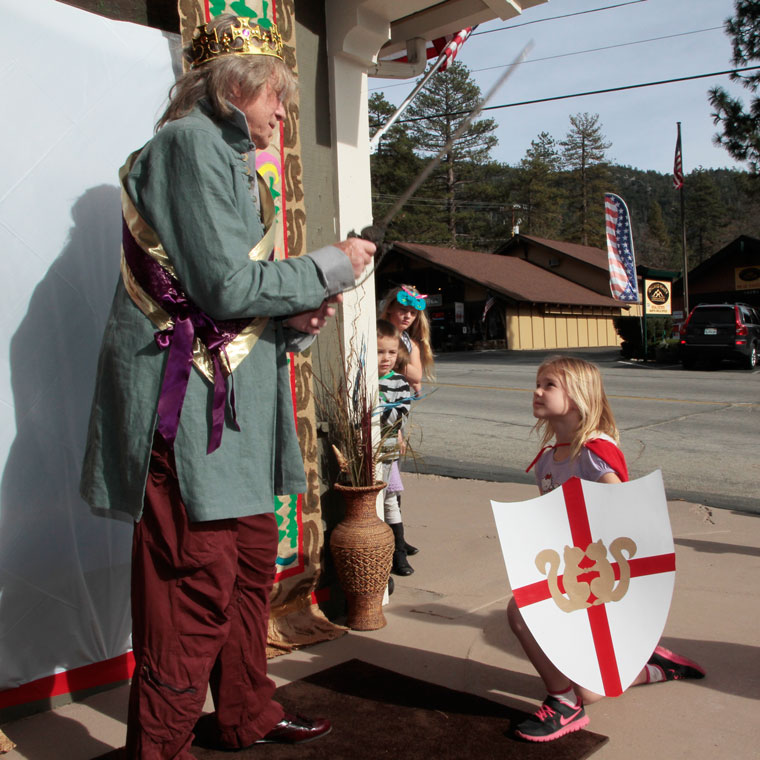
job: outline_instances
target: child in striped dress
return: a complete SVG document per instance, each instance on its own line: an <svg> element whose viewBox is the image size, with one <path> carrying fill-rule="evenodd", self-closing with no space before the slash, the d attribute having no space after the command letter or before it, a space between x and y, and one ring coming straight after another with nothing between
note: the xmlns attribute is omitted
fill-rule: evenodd
<svg viewBox="0 0 760 760"><path fill-rule="evenodd" d="M394 370L398 357L400 342L398 330L387 320L377 320L377 343L381 431L383 453L381 463L381 479L390 484L393 465L397 463L404 446L404 432L411 404L412 396L411 388L405 377ZM392 572L399 575L410 575L413 571L406 561L406 552L404 538L404 529L399 504L398 491L387 486L383 493L384 503L384 520L393 530L395 543Z"/></svg>
<svg viewBox="0 0 760 760"><path fill-rule="evenodd" d="M380 317L394 325L398 330L401 340L399 355L395 370L407 379L415 395L420 395L423 379L434 380L434 361L432 352L430 323L426 312L427 296L420 293L414 285L404 284L393 288L384 295L378 306ZM409 575L415 572L406 558L418 553L418 548L404 540L404 553L399 553L394 564L394 574ZM390 471L388 490L396 492L399 509L403 489L398 462L394 462Z"/></svg>

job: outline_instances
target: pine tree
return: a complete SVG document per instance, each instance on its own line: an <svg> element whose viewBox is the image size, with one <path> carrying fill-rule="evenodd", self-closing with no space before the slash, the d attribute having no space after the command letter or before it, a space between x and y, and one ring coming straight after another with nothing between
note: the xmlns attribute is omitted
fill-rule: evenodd
<svg viewBox="0 0 760 760"><path fill-rule="evenodd" d="M445 147L462 123L477 106L481 97L480 89L473 80L467 67L457 61L444 71L436 74L408 108L407 131L418 153L428 156L434 156ZM434 173L426 185L443 191L445 202L445 219L450 245L457 247L457 188L463 182L462 171L467 163L484 164L489 161L490 150L496 145L497 139L492 133L496 127L494 119L479 119L474 121L445 153L438 171ZM429 195L436 191L424 191Z"/></svg>
<svg viewBox="0 0 760 760"><path fill-rule="evenodd" d="M458 247L473 250L491 251L511 235L512 220L510 198L517 170L499 162L490 162L485 164L465 164L466 171L460 172L460 183L457 190L457 200L458 208L456 220Z"/></svg>
<svg viewBox="0 0 760 760"><path fill-rule="evenodd" d="M413 144L402 125L394 124L380 140L376 151L371 157L371 177L373 212L373 218L376 223L382 220L401 194L407 189L421 168L422 163L413 150ZM427 213L413 199L394 219L386 232L386 240L414 240L426 224ZM379 93L374 93L369 100L369 111L370 131L373 135L390 117L396 109Z"/></svg>
<svg viewBox="0 0 760 760"><path fill-rule="evenodd" d="M570 117L571 128L566 137L561 143L563 160L566 167L572 171L575 181L572 196L578 198L571 208L574 213L572 225L568 230L568 237L584 245L604 245L604 210L603 195L605 191L605 180L607 176L605 152L611 145L603 136L598 114L579 113Z"/></svg>
<svg viewBox="0 0 760 760"><path fill-rule="evenodd" d="M654 268L679 269L675 255L675 248L665 224L661 205L656 199L651 199L647 211L646 223L641 226L640 244L636 244L636 250L642 254L638 257L640 263Z"/></svg>
<svg viewBox="0 0 760 760"><path fill-rule="evenodd" d="M713 116L714 122L720 125L721 132L714 136L715 143L724 146L730 155L738 161L746 162L753 173L758 173L760 166L760 97L752 96L747 111L741 99L731 97L722 87L716 86L709 91L709 102L714 109ZM735 0L735 16L725 21L725 31L732 39L733 52L732 61L734 65L744 67L760 61L760 3L756 0ZM752 93L756 93L760 84L760 71L747 74L734 73L730 75L731 80L739 82Z"/></svg>
<svg viewBox="0 0 760 760"><path fill-rule="evenodd" d="M706 170L700 167L689 174L685 186L688 190L685 201L687 246L690 251L689 258L689 268L693 267L702 262L718 250L723 243L723 228L728 220L727 210L721 200L717 185L710 170Z"/></svg>
<svg viewBox="0 0 760 760"><path fill-rule="evenodd" d="M532 142L520 164L519 182L516 195L522 222L520 228L524 233L547 238L555 239L560 235L562 214L562 191L558 180L561 166L561 160L555 140L546 132L542 132Z"/></svg>

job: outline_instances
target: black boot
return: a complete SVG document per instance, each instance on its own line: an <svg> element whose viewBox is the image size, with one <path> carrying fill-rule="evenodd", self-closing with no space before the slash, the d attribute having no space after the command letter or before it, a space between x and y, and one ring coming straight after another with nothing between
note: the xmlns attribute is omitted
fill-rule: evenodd
<svg viewBox="0 0 760 760"><path fill-rule="evenodd" d="M416 547L408 543L404 539L404 548L406 552L407 556L412 556L418 553L419 549ZM401 505L401 493L397 493L397 498L399 509Z"/></svg>
<svg viewBox="0 0 760 760"><path fill-rule="evenodd" d="M395 547L391 572L396 575L405 576L411 575L414 571L407 561L407 553L405 548L403 523L395 523L390 525L394 535L395 543Z"/></svg>

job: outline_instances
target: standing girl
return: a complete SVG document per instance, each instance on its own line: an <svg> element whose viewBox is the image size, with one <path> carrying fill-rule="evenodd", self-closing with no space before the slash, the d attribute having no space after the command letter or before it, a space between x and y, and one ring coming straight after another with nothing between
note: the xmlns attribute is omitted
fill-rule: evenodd
<svg viewBox="0 0 760 760"><path fill-rule="evenodd" d="M543 447L528 469L536 468L536 480L541 494L547 493L572 477L603 483L617 483L629 480L625 460L618 446L618 430L596 366L581 359L570 357L552 357L539 366L533 398L533 414ZM602 697L573 683L557 669L540 648L527 627L513 598L507 609L509 625L544 683L548 694L538 711L516 727L515 733L523 739L540 742L550 741L582 728L590 722L583 707ZM706 673L695 663L659 645L632 685L687 678L702 678Z"/></svg>
<svg viewBox="0 0 760 760"><path fill-rule="evenodd" d="M413 285L400 285L388 291L380 302L378 310L380 318L388 321L396 327L399 332L402 344L395 370L404 376L416 395L420 393L423 377L434 380L434 363L430 337L430 325L425 309L427 296L420 294ZM419 549L405 541L402 521L394 528L397 538L392 567L392 574L406 576L411 575L414 571L406 558L417 553ZM395 461L389 475L388 493L396 493L400 516L400 493L403 489L398 465Z"/></svg>

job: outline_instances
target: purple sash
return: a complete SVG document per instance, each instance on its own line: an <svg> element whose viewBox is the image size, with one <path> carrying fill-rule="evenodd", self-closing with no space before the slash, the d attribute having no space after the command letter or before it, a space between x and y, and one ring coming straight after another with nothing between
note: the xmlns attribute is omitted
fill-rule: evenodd
<svg viewBox="0 0 760 760"><path fill-rule="evenodd" d="M193 303L184 292L179 282L137 244L123 219L123 249L126 262L138 284L173 320L173 327L155 332L155 340L161 350L170 349L158 404L158 430L170 445L174 443L193 361L193 345L195 336L207 347L213 361L214 373L214 394L212 410L212 428L207 450L208 455L220 447L224 424L227 387L219 356L228 344L250 323L251 319L214 320ZM233 428L240 431L235 414L234 384L230 396Z"/></svg>

